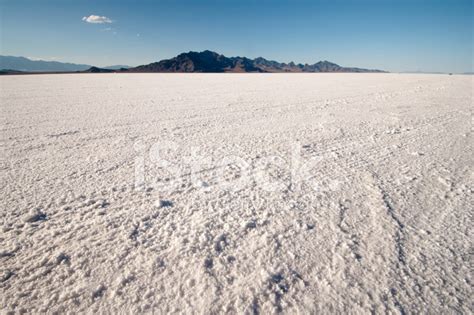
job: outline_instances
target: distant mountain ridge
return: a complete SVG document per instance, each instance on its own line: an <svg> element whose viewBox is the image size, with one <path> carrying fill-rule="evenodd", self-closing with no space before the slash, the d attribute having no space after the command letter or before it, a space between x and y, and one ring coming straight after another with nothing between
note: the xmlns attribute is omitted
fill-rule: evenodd
<svg viewBox="0 0 474 315"><path fill-rule="evenodd" d="M92 67L91 65L83 64L79 64L63 62L54 61L34 60L24 57L8 56L0 56L0 70L12 70L26 72L67 72L84 71ZM123 68L130 68L127 66L122 65L113 66L105 67L105 69L117 70Z"/></svg>
<svg viewBox="0 0 474 315"><path fill-rule="evenodd" d="M268 60L262 57L251 59L244 57L228 57L211 51L207 50L202 52L193 52L183 53L171 59L168 59L128 69L128 72L259 72L263 73L282 72L386 72L381 70L350 67L343 67L328 61L320 61L314 64L309 64L281 63L276 61Z"/></svg>
<svg viewBox="0 0 474 315"><path fill-rule="evenodd" d="M87 69L91 67L90 65L82 64L66 63L54 61L34 60L29 59L24 57L6 56L0 56L0 69L5 69L21 71L26 72L42 72L40 71L48 72L46 71L57 72L82 71Z"/></svg>

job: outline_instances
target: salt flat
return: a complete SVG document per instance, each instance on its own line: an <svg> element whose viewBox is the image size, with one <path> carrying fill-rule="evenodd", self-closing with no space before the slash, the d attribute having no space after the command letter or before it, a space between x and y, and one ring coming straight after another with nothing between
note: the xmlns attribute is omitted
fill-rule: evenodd
<svg viewBox="0 0 474 315"><path fill-rule="evenodd" d="M64 75L0 76L2 123L0 270L0 304L3 311L51 312L260 313L385 313L469 313L472 309L472 280L469 267L472 248L472 76L377 74L67 74Z"/></svg>

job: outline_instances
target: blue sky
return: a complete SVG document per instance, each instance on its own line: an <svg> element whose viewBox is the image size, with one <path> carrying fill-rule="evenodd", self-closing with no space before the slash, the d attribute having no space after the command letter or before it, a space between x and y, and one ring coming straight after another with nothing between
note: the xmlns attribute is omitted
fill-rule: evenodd
<svg viewBox="0 0 474 315"><path fill-rule="evenodd" d="M397 71L419 70L426 71L457 72L473 71L473 0L393 0L278 1L223 0L217 1L160 1L42 0L1 0L1 54L31 57L39 59L65 61L103 66L115 64L139 65L172 57L179 53L192 50L197 51L208 49L230 56L263 57L283 62L312 63L322 60L329 60L344 66L354 66ZM94 19L91 15L102 17ZM89 22L82 18L89 17Z"/></svg>

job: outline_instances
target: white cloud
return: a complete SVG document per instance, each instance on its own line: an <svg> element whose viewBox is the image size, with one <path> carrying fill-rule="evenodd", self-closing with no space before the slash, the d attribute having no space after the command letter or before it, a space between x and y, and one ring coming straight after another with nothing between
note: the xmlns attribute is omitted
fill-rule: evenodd
<svg viewBox="0 0 474 315"><path fill-rule="evenodd" d="M88 23L97 24L101 24L110 23L114 22L111 19L105 16L89 15L91 16L86 16L82 18L82 20Z"/></svg>

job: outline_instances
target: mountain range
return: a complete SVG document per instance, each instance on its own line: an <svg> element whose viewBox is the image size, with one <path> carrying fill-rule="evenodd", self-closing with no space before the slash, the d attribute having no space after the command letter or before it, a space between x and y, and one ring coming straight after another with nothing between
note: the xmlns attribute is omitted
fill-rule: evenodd
<svg viewBox="0 0 474 315"><path fill-rule="evenodd" d="M0 69L5 70L7 69L10 70L26 72L67 72L84 71L89 69L93 66L84 64L67 63L55 61L33 60L25 57L7 56L0 56ZM105 67L102 69L106 69L117 70L123 68L129 68L128 66L122 65L115 65L113 66Z"/></svg>
<svg viewBox="0 0 474 315"><path fill-rule="evenodd" d="M348 67L343 67L328 61L320 61L314 64L296 64L292 62L288 63L281 63L276 61L268 60L262 57L251 59L244 57L229 57L207 50L202 52L193 52L183 53L171 59L168 59L157 62L128 69L127 72L259 72L263 73L282 72L383 72L385 71Z"/></svg>
<svg viewBox="0 0 474 315"><path fill-rule="evenodd" d="M186 73L193 72L205 73L213 72L220 73L224 72L243 73L249 72L260 73L295 72L385 72L381 70L366 69L353 67L344 67L328 61L322 61L312 64L308 64L282 63L260 57L254 59L250 59L246 57L229 57L207 50L200 52L193 52L183 53L173 58L134 67L119 65L101 68L83 64L64 63L55 61L31 60L24 57L0 56L0 69L6 70L1 73L36 72L81 72L96 73L119 72L182 72Z"/></svg>

